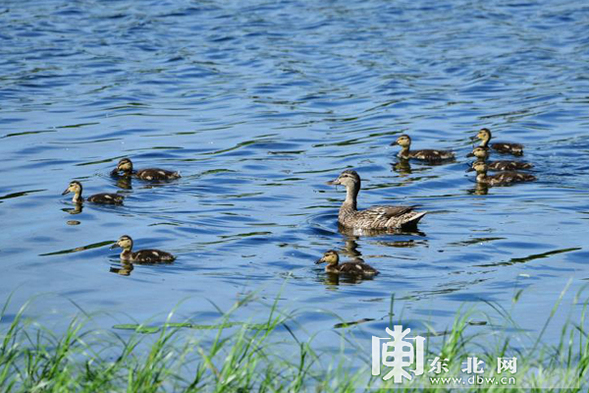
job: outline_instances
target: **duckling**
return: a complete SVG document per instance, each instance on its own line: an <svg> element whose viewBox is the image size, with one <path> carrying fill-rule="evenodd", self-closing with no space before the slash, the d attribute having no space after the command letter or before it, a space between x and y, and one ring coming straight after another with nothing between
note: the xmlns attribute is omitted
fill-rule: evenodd
<svg viewBox="0 0 589 393"><path fill-rule="evenodd" d="M454 154L450 151L425 149L427 150L418 150L410 151L411 139L408 135L404 134L399 136L397 140L391 144L391 146L398 145L402 147L402 150L398 153L398 157L404 159L416 159L424 161L434 162L438 162L447 160L451 160L455 158Z"/></svg>
<svg viewBox="0 0 589 393"><path fill-rule="evenodd" d="M116 169L111 172L111 175L115 176L122 172L124 176L134 176L142 180L146 180L150 181L155 180L170 180L177 179L181 177L179 172L170 171L157 168L151 168L143 169L136 171L133 170L133 164L131 160L127 158L122 158L119 162Z"/></svg>
<svg viewBox="0 0 589 393"><path fill-rule="evenodd" d="M476 180L478 184L484 184L490 186L495 186L508 185L519 182L535 181L536 177L528 173L516 172L504 172L494 175L487 175L488 166L484 162L478 161L472 164L472 170L477 172Z"/></svg>
<svg viewBox="0 0 589 393"><path fill-rule="evenodd" d="M323 257L316 261L315 264L327 263L325 270L326 273L343 274L354 275L366 277L372 277L380 273L379 271L367 264L359 261L347 262L339 264L339 254L334 250L330 250L324 253Z"/></svg>
<svg viewBox="0 0 589 393"><path fill-rule="evenodd" d="M525 162L504 160L496 161L486 162L488 169L494 171L511 171L521 169L529 169L533 168L533 164ZM467 155L467 157L476 157L478 161L484 162L488 159L489 155L488 149L479 146L479 147L474 148L472 152Z"/></svg>
<svg viewBox="0 0 589 393"><path fill-rule="evenodd" d="M499 153L506 154L511 154L517 156L523 155L523 145L515 143L509 143L497 142L490 145L491 148ZM478 133L476 137L481 140L480 147L487 149L489 148L489 142L492 137L491 131L487 128L482 128Z"/></svg>
<svg viewBox="0 0 589 393"><path fill-rule="evenodd" d="M341 173L337 179L327 182L328 185L345 185L347 192L346 198L339 211L338 218L338 222L344 227L359 229L376 230L398 229L406 227L415 226L418 222L427 212L418 212L414 211L416 206L374 206L364 210L357 210L357 196L361 187L361 179L357 172L350 170L346 170Z"/></svg>
<svg viewBox="0 0 589 393"><path fill-rule="evenodd" d="M120 255L121 262L122 261L140 264L171 263L177 258L170 253L154 249L140 250L136 252L132 252L133 242L131 237L123 234L116 243L111 246L112 249L119 247L123 249Z"/></svg>
<svg viewBox="0 0 589 393"><path fill-rule="evenodd" d="M90 196L85 200L92 203L102 204L121 205L123 204L124 196L118 194L110 193L101 193ZM77 181L71 181L68 186L62 194L63 196L73 191L74 195L71 201L76 204L80 204L85 201L82 196L82 192L83 188L81 183Z"/></svg>

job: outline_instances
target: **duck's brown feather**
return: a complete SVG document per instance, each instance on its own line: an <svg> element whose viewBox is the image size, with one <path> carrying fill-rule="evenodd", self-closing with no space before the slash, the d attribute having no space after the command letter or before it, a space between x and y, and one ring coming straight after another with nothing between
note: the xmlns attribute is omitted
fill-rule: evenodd
<svg viewBox="0 0 589 393"><path fill-rule="evenodd" d="M153 264L156 263L169 263L174 261L175 257L171 254L167 252L159 250L153 249L146 249L144 250L140 250L136 252L132 252L131 261L135 263Z"/></svg>
<svg viewBox="0 0 589 393"><path fill-rule="evenodd" d="M513 183L522 182L533 181L537 180L535 176L527 173L517 172L504 172L495 175L491 175L487 176L484 182L485 183L492 186L499 185L508 185Z"/></svg>
<svg viewBox="0 0 589 393"><path fill-rule="evenodd" d="M98 194L94 194L86 199L88 202L100 204L104 204L121 205L123 204L124 196L118 194L108 193L102 193Z"/></svg>
<svg viewBox="0 0 589 393"><path fill-rule="evenodd" d="M355 262L348 262L340 264L337 268L339 273L346 274L368 276L373 276L378 274L379 272L371 266L367 264L363 263Z"/></svg>
<svg viewBox="0 0 589 393"><path fill-rule="evenodd" d="M342 206L339 215L339 221L343 226L361 229L388 229L414 225L427 213L413 211L417 206L374 206L364 210L353 210L346 207L348 206Z"/></svg>
<svg viewBox="0 0 589 393"><path fill-rule="evenodd" d="M494 161L487 164L489 169L495 171L512 171L516 170L529 169L533 168L533 164L530 163L517 161L502 160L500 161Z"/></svg>
<svg viewBox="0 0 589 393"><path fill-rule="evenodd" d="M170 180L177 179L181 177L178 172L170 171L157 168L147 168L137 171L135 174L136 177L142 180L149 180L147 181L156 180Z"/></svg>
<svg viewBox="0 0 589 393"><path fill-rule="evenodd" d="M450 151L441 150L425 149L420 150L411 150L406 154L400 155L401 158L414 159L425 161L441 161L454 159L455 157L454 153Z"/></svg>
<svg viewBox="0 0 589 393"><path fill-rule="evenodd" d="M496 143L492 143L491 146L492 149L495 150L500 153L506 154L510 154L514 155L519 156L523 155L523 145L516 143L510 143L498 142Z"/></svg>

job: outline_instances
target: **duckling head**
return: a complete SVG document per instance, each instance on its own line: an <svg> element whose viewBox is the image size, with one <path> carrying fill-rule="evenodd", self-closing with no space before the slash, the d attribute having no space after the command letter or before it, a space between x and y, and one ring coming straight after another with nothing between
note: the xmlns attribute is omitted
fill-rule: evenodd
<svg viewBox="0 0 589 393"><path fill-rule="evenodd" d="M401 134L397 139L397 140L390 144L392 146L398 145L405 149L410 147L411 143L411 139L408 135L404 134Z"/></svg>
<svg viewBox="0 0 589 393"><path fill-rule="evenodd" d="M126 251L132 249L133 245L133 241L131 237L127 235L124 235L119 238L117 242L113 244L110 248L112 249L117 248L121 248Z"/></svg>
<svg viewBox="0 0 589 393"><path fill-rule="evenodd" d="M75 193L74 194L73 200L74 202L78 202L81 196L82 190L82 185L80 182L76 181L71 181L68 186L62 193L62 195L65 195L71 192Z"/></svg>
<svg viewBox="0 0 589 393"><path fill-rule="evenodd" d="M82 186L80 182L76 181L71 181L68 186L63 192L62 195L65 195L71 192L78 193L82 191Z"/></svg>
<svg viewBox="0 0 589 393"><path fill-rule="evenodd" d="M117 167L117 171L120 172L131 173L133 170L133 165L131 160L127 158L123 158L118 162Z"/></svg>
<svg viewBox="0 0 589 393"><path fill-rule="evenodd" d="M483 147L479 146L479 147L474 148L472 152L467 155L467 157L475 157L480 160L485 160L487 159L489 155L488 150Z"/></svg>
<svg viewBox="0 0 589 393"><path fill-rule="evenodd" d="M487 143L491 138L492 137L491 132L488 128L481 128L477 134L477 138L481 140L483 143Z"/></svg>
<svg viewBox="0 0 589 393"><path fill-rule="evenodd" d="M336 250L329 250L324 253L323 257L316 261L315 264L327 263L329 266L337 265L339 261L339 256Z"/></svg>

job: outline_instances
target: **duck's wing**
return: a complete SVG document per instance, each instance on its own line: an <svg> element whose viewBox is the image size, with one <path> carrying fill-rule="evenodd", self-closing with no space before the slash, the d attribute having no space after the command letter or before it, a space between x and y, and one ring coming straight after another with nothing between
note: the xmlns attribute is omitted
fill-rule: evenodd
<svg viewBox="0 0 589 393"><path fill-rule="evenodd" d="M524 145L516 143L497 142L490 145L495 150L500 153L511 154L518 156L524 155L523 154Z"/></svg>
<svg viewBox="0 0 589 393"><path fill-rule="evenodd" d="M443 150L424 149L420 150L416 150L411 152L411 157L416 159L430 161L434 161L449 160L455 158L454 153L450 151Z"/></svg>
<svg viewBox="0 0 589 393"><path fill-rule="evenodd" d="M124 196L118 194L108 193L101 193L99 194L95 194L87 198L87 202L88 201L92 203L109 204L119 205L123 204Z"/></svg>
<svg viewBox="0 0 589 393"><path fill-rule="evenodd" d="M181 177L179 173L177 172L156 168L148 168L137 171L135 175L140 179L149 181L154 180L165 180L176 179Z"/></svg>
<svg viewBox="0 0 589 393"><path fill-rule="evenodd" d="M396 206L380 205L376 205L362 211L360 212L365 213L374 216L379 216L387 218L400 217L408 213L413 211L417 206Z"/></svg>
<svg viewBox="0 0 589 393"><path fill-rule="evenodd" d="M415 206L374 206L358 212L358 218L357 219L359 223L358 227L363 227L369 229L389 229L405 227L414 225L428 212L417 212L413 210L417 207Z"/></svg>
<svg viewBox="0 0 589 393"><path fill-rule="evenodd" d="M493 183L498 184L509 184L517 182L533 181L536 180L536 177L528 173L516 172L504 172L491 177Z"/></svg>
<svg viewBox="0 0 589 393"><path fill-rule="evenodd" d="M347 262L339 265L339 272L344 274L367 275L369 276L378 274L378 271L369 265L364 263L352 262Z"/></svg>
<svg viewBox="0 0 589 393"><path fill-rule="evenodd" d="M533 164L525 162L515 161L502 160L500 161L493 161L488 164L488 169L496 171L511 171L521 169L529 169L533 168Z"/></svg>
<svg viewBox="0 0 589 393"><path fill-rule="evenodd" d="M173 262L176 258L171 254L164 251L152 249L145 249L133 253L133 261L136 263L143 263L147 264L154 263L166 263Z"/></svg>

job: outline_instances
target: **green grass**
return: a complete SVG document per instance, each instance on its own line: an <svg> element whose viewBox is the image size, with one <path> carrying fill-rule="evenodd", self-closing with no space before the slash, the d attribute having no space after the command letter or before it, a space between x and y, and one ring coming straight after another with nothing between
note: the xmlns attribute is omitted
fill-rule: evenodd
<svg viewBox="0 0 589 393"><path fill-rule="evenodd" d="M279 312L276 301L261 321L239 322L233 320L235 310L256 299L252 296L238 303L215 324L203 325L191 322L173 323L171 312L166 322L159 325L122 324L106 330L92 329L92 316L82 314L72 319L66 331L56 334L24 316L25 304L8 327L0 333L0 392L281 392L436 391L456 391L448 385L434 386L428 383L429 361L425 365L426 374L400 386L370 375L370 347L363 348L354 337L355 330L361 329L362 323L352 324L340 323L341 347L339 353L318 353L314 348L314 336L302 341L293 331L296 314ZM483 333L476 326L483 320L498 327L517 328L507 312L496 304L488 304L493 315L473 310L457 313L454 323L445 334L437 335L431 330L428 335L426 360L438 356L452 360L448 376L459 376L462 361L473 354L493 365L497 357L518 356L518 368L516 385L491 385L468 387L460 391L517 392L524 388L540 392L569 392L586 391L589 365L589 338L584 328L586 307L585 301L581 317L563 324L559 344L553 345L543 344L542 336L560 304L560 299L548 317L545 325L536 336L523 333L527 345L522 346L522 337L518 336L518 351L511 344L515 333L498 334L502 329L491 329L495 334ZM395 319L391 311L389 325L402 322ZM498 377L491 368L484 377ZM360 368L349 367L355 359ZM0 317L5 315L7 303Z"/></svg>

